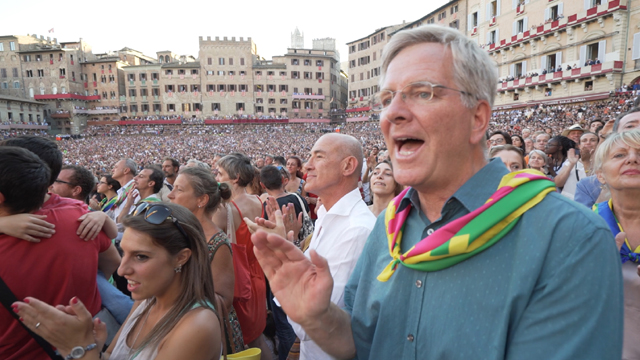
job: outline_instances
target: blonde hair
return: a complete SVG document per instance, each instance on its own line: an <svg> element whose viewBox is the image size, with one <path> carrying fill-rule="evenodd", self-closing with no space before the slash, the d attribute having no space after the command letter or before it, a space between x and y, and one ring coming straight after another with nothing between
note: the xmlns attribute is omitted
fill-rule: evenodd
<svg viewBox="0 0 640 360"><path fill-rule="evenodd" d="M599 145L595 154L594 165L594 171L601 171L604 164L610 152L614 145L625 145L631 148L640 149L640 129L636 129L617 133L611 133L604 142Z"/></svg>

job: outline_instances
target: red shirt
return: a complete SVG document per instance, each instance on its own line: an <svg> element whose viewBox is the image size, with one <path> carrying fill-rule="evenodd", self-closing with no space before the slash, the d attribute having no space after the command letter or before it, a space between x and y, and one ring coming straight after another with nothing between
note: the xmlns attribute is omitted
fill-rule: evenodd
<svg viewBox="0 0 640 360"><path fill-rule="evenodd" d="M50 239L44 239L38 244L0 234L0 276L20 301L28 296L34 297L54 306L60 304L68 305L71 298L77 295L93 316L101 310L101 300L96 283L99 253L107 250L111 244L110 240L103 232L93 241L84 241L75 234L79 223L77 219L87 212L86 205L79 201L60 197L51 193L50 198L36 214L47 215L46 221L55 224L56 233ZM25 359L50 359L47 355L19 323L2 307L0 311L0 359L10 360Z"/></svg>

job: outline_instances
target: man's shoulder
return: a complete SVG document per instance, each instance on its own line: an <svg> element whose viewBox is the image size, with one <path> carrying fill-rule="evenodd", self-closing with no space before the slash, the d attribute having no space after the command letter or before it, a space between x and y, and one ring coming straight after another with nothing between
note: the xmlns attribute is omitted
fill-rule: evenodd
<svg viewBox="0 0 640 360"><path fill-rule="evenodd" d="M526 223L531 224L531 231L539 231L560 226L563 230L570 229L574 229L580 233L591 232L601 229L609 230L602 218L585 206L581 204L569 199L557 192L551 192L540 203L529 210L524 214L522 218Z"/></svg>
<svg viewBox="0 0 640 360"><path fill-rule="evenodd" d="M80 210L88 211L88 207L84 202L74 199L60 196L56 194L50 193L49 198L46 202L44 202L40 210L41 211L45 211L54 209L73 208L82 209Z"/></svg>

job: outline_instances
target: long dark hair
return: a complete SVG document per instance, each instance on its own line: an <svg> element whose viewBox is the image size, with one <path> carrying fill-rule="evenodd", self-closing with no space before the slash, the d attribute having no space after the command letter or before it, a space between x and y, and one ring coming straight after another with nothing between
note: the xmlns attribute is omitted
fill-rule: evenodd
<svg viewBox="0 0 640 360"><path fill-rule="evenodd" d="M157 225L147 222L143 216L127 216L123 221L123 226L143 233L151 237L153 243L165 249L172 255L177 255L182 249L191 249L191 258L182 266L181 277L181 290L177 301L164 317L162 322L155 325L136 350L140 350L149 345L157 345L175 326L188 311L196 304L211 309L218 315L213 305L216 299L208 255L208 250L203 230L197 218L188 209L176 204L157 202L150 206L161 205L171 209L173 218L175 217L188 236L187 240L170 218ZM156 297L151 298L147 307L134 321L138 322L145 318L151 308L156 302ZM213 339L212 341L221 341Z"/></svg>

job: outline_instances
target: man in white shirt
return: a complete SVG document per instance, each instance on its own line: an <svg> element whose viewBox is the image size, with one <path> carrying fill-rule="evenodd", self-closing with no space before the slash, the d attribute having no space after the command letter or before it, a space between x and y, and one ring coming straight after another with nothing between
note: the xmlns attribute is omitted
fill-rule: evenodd
<svg viewBox="0 0 640 360"><path fill-rule="evenodd" d="M340 307L344 306L344 288L362 251L367 238L373 228L376 219L363 201L358 188L358 184L363 162L363 151L359 142L351 136L332 133L323 136L317 141L311 151L311 157L305 166L308 173L305 188L322 199L322 205L319 210L314 232L306 256L311 248L327 260L333 280L333 289L330 300ZM312 341L298 324L291 322L292 327L301 341L300 352L300 360L333 359Z"/></svg>
<svg viewBox="0 0 640 360"><path fill-rule="evenodd" d="M128 197L131 192L134 197L134 203L138 203L140 199L138 192L133 190L134 178L137 173L137 165L132 159L122 159L116 163L112 172L112 178L120 183L121 187L117 192L117 200L115 205L114 218L118 219L125 206L127 195ZM124 229L118 224L119 235L118 240L120 239Z"/></svg>

